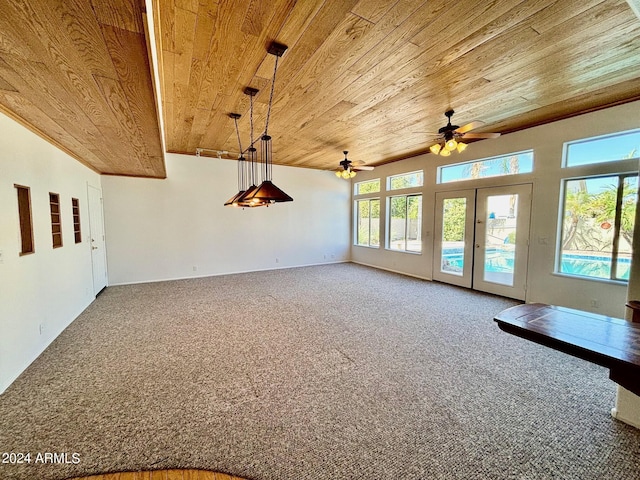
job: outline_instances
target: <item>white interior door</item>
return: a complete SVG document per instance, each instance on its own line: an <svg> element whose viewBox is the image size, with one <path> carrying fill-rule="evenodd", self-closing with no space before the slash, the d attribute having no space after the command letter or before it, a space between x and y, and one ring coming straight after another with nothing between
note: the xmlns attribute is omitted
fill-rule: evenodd
<svg viewBox="0 0 640 480"><path fill-rule="evenodd" d="M107 277L106 254L103 215L102 194L101 190L88 184L89 223L90 225L90 240L92 259L93 276L94 294L96 295L107 286Z"/></svg>
<svg viewBox="0 0 640 480"><path fill-rule="evenodd" d="M531 184L436 193L434 258L432 277L436 280L521 300L525 300L528 256Z"/></svg>
<svg viewBox="0 0 640 480"><path fill-rule="evenodd" d="M435 234L433 268L432 277L436 280L469 288L472 286L472 280L474 245L475 189L461 191L436 193Z"/></svg>
<svg viewBox="0 0 640 480"><path fill-rule="evenodd" d="M521 300L525 300L528 257L530 215L531 193L531 184L477 189L476 201L475 251L474 258L473 288L479 290Z"/></svg>

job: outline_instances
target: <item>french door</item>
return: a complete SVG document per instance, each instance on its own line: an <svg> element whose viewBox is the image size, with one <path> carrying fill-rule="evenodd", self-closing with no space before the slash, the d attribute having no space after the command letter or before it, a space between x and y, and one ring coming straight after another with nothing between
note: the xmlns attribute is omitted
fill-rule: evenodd
<svg viewBox="0 0 640 480"><path fill-rule="evenodd" d="M528 256L531 184L518 185L436 193L435 236L433 278L440 281L521 300L525 300Z"/></svg>

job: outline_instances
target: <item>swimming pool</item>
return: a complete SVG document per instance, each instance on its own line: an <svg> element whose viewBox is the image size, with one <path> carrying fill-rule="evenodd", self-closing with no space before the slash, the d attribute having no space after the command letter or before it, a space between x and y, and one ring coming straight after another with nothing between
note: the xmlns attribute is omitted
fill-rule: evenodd
<svg viewBox="0 0 640 480"><path fill-rule="evenodd" d="M598 255L562 254L559 273L606 279L611 279L612 260L610 256ZM485 272L512 272L514 267L514 249L489 249L485 263ZM443 270L451 273L463 271L463 248L447 248L442 251ZM622 280L629 280L631 258L627 257L618 257L618 278Z"/></svg>

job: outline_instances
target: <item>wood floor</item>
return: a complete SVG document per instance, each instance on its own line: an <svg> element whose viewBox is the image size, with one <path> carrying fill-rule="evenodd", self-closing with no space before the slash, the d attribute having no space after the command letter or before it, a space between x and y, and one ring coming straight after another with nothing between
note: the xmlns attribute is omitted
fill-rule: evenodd
<svg viewBox="0 0 640 480"><path fill-rule="evenodd" d="M96 475L74 478L68 480L247 480L242 478L222 473L200 470L188 470L172 469L168 470L145 471L116 473Z"/></svg>

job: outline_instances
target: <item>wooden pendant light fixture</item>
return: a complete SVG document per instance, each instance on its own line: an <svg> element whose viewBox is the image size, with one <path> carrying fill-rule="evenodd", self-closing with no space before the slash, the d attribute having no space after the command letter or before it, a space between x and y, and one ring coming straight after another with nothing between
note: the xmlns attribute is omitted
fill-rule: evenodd
<svg viewBox="0 0 640 480"><path fill-rule="evenodd" d="M272 178L273 153L272 146L272 137L268 135L268 130L274 91L278 60L287 50L287 46L273 42L268 49L268 53L275 56L275 64L267 112L264 132L260 139L260 161L262 169L262 183L254 190L246 193L243 197L243 201L253 204L268 205L276 203L293 201L293 198L287 194L273 183Z"/></svg>
<svg viewBox="0 0 640 480"><path fill-rule="evenodd" d="M246 152L242 149L238 125L238 120L242 115L230 112L229 117L234 120L240 153L238 160L238 193L228 200L224 205L229 206L252 207L265 206L275 203L294 201L291 197L275 185L272 181L272 168L273 160L272 137L268 135L268 129L272 104L278 60L287 51L287 46L273 42L268 49L268 53L276 57L269 99L264 132L260 139L260 152L261 176L262 182L256 187L257 173L257 150L254 145L253 132L253 97L258 93L257 89L246 87L243 92L250 96L250 144ZM247 152L248 159L243 156Z"/></svg>

